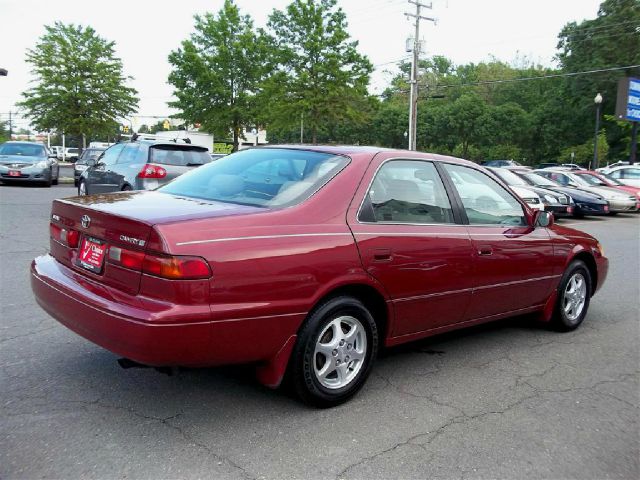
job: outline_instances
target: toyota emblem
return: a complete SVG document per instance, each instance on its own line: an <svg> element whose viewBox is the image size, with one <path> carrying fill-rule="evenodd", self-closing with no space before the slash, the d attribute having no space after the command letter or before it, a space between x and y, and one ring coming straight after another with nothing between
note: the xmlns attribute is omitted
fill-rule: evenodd
<svg viewBox="0 0 640 480"><path fill-rule="evenodd" d="M83 228L87 228L89 227L91 222L91 218L87 215L83 215L81 218L81 224Z"/></svg>

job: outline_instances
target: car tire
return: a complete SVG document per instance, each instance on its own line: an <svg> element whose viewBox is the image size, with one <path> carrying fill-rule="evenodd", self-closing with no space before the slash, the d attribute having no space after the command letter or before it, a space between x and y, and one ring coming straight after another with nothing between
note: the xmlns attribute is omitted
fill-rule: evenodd
<svg viewBox="0 0 640 480"><path fill-rule="evenodd" d="M556 330L565 332L574 330L580 326L586 316L590 302L592 287L592 282L591 275L585 263L580 260L576 260L571 263L562 276L557 292L557 298L554 312L552 316L551 323Z"/></svg>
<svg viewBox="0 0 640 480"><path fill-rule="evenodd" d="M132 187L130 185L126 184L122 187L122 191L131 191L132 189Z"/></svg>
<svg viewBox="0 0 640 480"><path fill-rule="evenodd" d="M309 315L298 333L298 338L290 362L290 379L295 392L305 403L318 407L324 408L336 406L348 400L362 388L370 372L377 354L378 346L378 330L374 318L364 305L357 299L347 296L333 297L317 306Z"/></svg>
<svg viewBox="0 0 640 480"><path fill-rule="evenodd" d="M55 179L52 180L52 184L54 185L58 185L59 183L59 170L58 168L57 174L55 178Z"/></svg>
<svg viewBox="0 0 640 480"><path fill-rule="evenodd" d="M78 183L78 196L84 196L88 195L86 183L84 180L80 180Z"/></svg>
<svg viewBox="0 0 640 480"><path fill-rule="evenodd" d="M51 168L49 179L44 181L44 186L48 188L52 186L53 180L53 171Z"/></svg>

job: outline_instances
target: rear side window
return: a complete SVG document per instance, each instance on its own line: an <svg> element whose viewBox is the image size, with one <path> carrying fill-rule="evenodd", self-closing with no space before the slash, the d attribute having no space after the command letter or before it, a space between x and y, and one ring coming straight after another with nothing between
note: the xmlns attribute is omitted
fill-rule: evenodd
<svg viewBox="0 0 640 480"><path fill-rule="evenodd" d="M113 146L106 150L103 156L100 161L102 163L108 166L115 164L118 157L124 148L125 144L121 143Z"/></svg>
<svg viewBox="0 0 640 480"><path fill-rule="evenodd" d="M139 144L131 144L124 147L122 154L118 158L117 164L131 163L135 161L137 153L139 149Z"/></svg>
<svg viewBox="0 0 640 480"><path fill-rule="evenodd" d="M470 224L487 225L499 224L504 225L526 225L526 220L522 206L516 199L499 184L491 178L481 172L471 168L450 164L444 164L445 168L449 174L461 200Z"/></svg>
<svg viewBox="0 0 640 480"><path fill-rule="evenodd" d="M630 168L626 169L621 169L622 171L622 178L627 179L640 179L640 169L633 168Z"/></svg>
<svg viewBox="0 0 640 480"><path fill-rule="evenodd" d="M175 147L171 145L160 145L150 147L150 163L178 166L198 166L210 162L211 159L206 149L182 147Z"/></svg>
<svg viewBox="0 0 640 480"><path fill-rule="evenodd" d="M437 170L431 162L408 160L396 160L384 163L377 173L368 192L368 197L364 202L369 202L373 211L373 220L379 222L433 224L454 223L452 209L443 184ZM360 221L369 221L367 210L363 208L359 217Z"/></svg>

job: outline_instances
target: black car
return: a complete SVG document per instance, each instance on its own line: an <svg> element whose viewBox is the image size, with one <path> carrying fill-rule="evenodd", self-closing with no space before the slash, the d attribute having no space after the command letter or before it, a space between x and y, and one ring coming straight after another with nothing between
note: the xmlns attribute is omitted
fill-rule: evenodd
<svg viewBox="0 0 640 480"><path fill-rule="evenodd" d="M586 215L605 215L609 213L609 209L608 202L603 198L576 188L563 186L539 174L529 171L519 170L512 170L524 179L530 185L562 193L570 196L573 201L573 216L580 218Z"/></svg>
<svg viewBox="0 0 640 480"><path fill-rule="evenodd" d="M106 148L89 147L83 151L80 157L74 165L74 184L77 188L79 179L81 175L88 167L88 161L91 160L95 162L98 158L106 149Z"/></svg>

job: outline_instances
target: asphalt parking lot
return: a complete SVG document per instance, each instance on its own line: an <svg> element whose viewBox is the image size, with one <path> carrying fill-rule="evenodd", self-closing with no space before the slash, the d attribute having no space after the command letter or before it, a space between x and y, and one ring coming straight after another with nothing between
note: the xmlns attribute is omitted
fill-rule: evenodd
<svg viewBox="0 0 640 480"><path fill-rule="evenodd" d="M440 336L383 353L363 391L350 402L335 409L317 410L304 406L285 393L260 387L247 368L237 367L185 371L170 377L149 369L120 369L114 355L80 338L53 320L36 305L29 288L29 260L48 251L48 221L51 199L75 194L72 184L49 188L0 186L0 478L308 478L312 479L441 478L573 478L577 479L640 478L639 383L640 214L560 222L593 234L600 240L611 263L608 281L592 302L585 324L575 332L559 335L523 317Z"/></svg>

